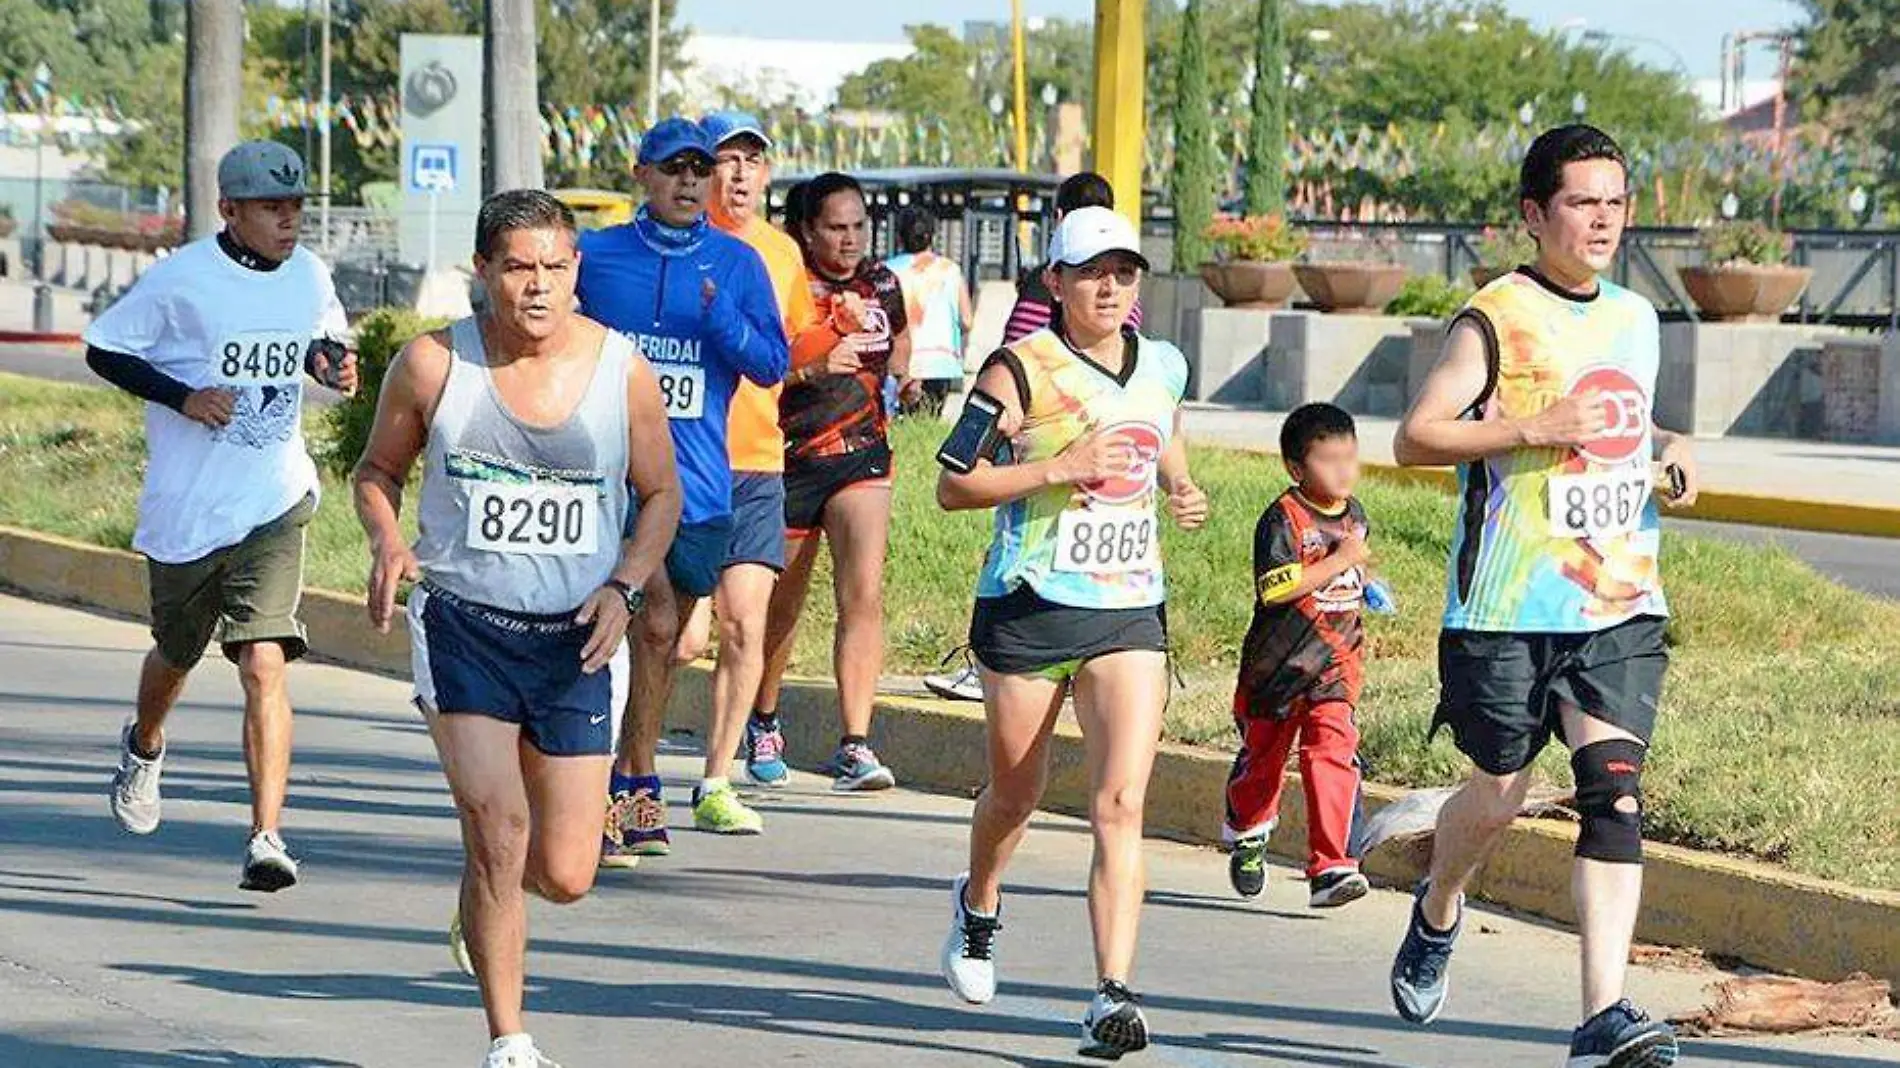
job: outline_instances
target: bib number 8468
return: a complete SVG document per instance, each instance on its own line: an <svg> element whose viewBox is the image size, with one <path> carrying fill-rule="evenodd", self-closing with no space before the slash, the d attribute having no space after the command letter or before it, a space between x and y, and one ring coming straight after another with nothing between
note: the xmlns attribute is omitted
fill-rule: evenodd
<svg viewBox="0 0 1900 1068"><path fill-rule="evenodd" d="M1593 538L1631 533L1640 527L1651 490L1651 478L1646 466L1637 469L1576 475L1552 476L1549 485L1550 530L1553 536L1568 538Z"/></svg>
<svg viewBox="0 0 1900 1068"><path fill-rule="evenodd" d="M1097 574L1110 574L1151 569L1154 565L1156 528L1152 513L1141 511L1064 511L1058 522L1055 567L1057 571Z"/></svg>
<svg viewBox="0 0 1900 1068"><path fill-rule="evenodd" d="M229 337L219 345L214 357L217 381L229 385L263 385L293 383L303 374L304 353L309 340L293 334L274 332L251 332Z"/></svg>

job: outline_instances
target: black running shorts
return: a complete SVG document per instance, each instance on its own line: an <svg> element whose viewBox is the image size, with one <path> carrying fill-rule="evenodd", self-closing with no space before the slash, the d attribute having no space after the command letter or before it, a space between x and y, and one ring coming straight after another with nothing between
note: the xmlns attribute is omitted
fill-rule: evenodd
<svg viewBox="0 0 1900 1068"><path fill-rule="evenodd" d="M1449 726L1458 749L1489 775L1508 775L1527 768L1555 736L1561 739L1560 706L1570 704L1647 742L1652 738L1668 657L1664 644L1665 618L1642 615L1602 631L1587 633L1540 633L1445 630L1439 641L1440 700L1431 730Z"/></svg>
<svg viewBox="0 0 1900 1068"><path fill-rule="evenodd" d="M1067 682L1088 661L1111 653L1138 650L1167 652L1166 606L1123 609L1093 609L1072 607L1046 601L1025 584L1006 596L976 600L969 642L975 659L990 670L1009 675L1040 675L1058 682Z"/></svg>
<svg viewBox="0 0 1900 1068"><path fill-rule="evenodd" d="M804 536L822 528L825 510L830 500L841 492L859 485L890 487L892 475L892 454L887 442L843 456L788 461L783 481L786 532L793 537Z"/></svg>

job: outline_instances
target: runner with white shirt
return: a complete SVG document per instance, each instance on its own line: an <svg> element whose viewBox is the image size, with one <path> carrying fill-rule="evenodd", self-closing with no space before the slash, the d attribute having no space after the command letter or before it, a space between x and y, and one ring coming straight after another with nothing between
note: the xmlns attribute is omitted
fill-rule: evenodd
<svg viewBox="0 0 1900 1068"><path fill-rule="evenodd" d="M148 558L154 644L141 669L136 712L122 730L110 805L122 829L148 835L159 827L166 719L211 640L239 669L245 697L243 746L252 799L252 823L240 888L271 893L296 884L299 869L279 834L291 759L292 714L285 667L307 651L305 631L297 616L303 572L304 530L317 508L319 481L302 436L303 378L309 376L351 394L356 384L355 357L334 340L348 327L327 266L296 243L306 189L303 163L292 150L273 142L248 142L226 153L217 170L224 229L159 261L85 332L88 365L105 380L145 400L149 457L133 547Z"/></svg>
<svg viewBox="0 0 1900 1068"><path fill-rule="evenodd" d="M486 293L485 311L409 343L391 365L355 481L357 509L374 553L368 605L372 623L387 631L401 581L420 579L407 604L417 703L426 718L460 815L466 854L459 908L449 936L456 963L478 979L492 1042L484 1068L555 1068L522 1027L527 890L560 905L584 897L594 882L615 724L627 690L626 630L647 582L661 566L681 515L681 494L658 381L629 340L575 313L576 237L572 211L544 192L519 190L491 196L478 215L475 267ZM424 466L417 504L420 536L412 551L398 522L401 497L418 458ZM634 498L639 516L627 533Z"/></svg>

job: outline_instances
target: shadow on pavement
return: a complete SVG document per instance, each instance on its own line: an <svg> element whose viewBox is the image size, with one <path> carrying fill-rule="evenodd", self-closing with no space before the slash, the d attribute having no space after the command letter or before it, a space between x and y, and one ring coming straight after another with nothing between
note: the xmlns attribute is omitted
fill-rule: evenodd
<svg viewBox="0 0 1900 1068"><path fill-rule="evenodd" d="M266 1057L205 1048L180 1048L162 1052L153 1052L78 1045L49 1039L44 1040L20 1035L0 1034L0 1064L22 1068L195 1068L368 1068L352 1062L294 1056L273 1053Z"/></svg>

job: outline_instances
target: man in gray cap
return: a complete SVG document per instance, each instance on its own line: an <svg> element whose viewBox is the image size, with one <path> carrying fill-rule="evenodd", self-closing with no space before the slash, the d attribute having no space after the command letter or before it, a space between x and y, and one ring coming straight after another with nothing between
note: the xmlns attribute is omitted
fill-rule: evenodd
<svg viewBox="0 0 1900 1068"><path fill-rule="evenodd" d="M239 887L270 893L295 884L298 870L278 831L290 766L292 714L286 687L286 665L306 652L305 632L297 617L303 570L304 532L317 507L319 481L301 434L304 377L349 394L357 387L356 357L337 342L348 326L327 265L296 244L307 184L302 160L285 145L260 140L237 145L219 163L221 232L182 247L155 265L85 332L88 366L108 381L145 401L149 459L132 546L148 558L153 646L141 668L135 713L123 726L110 806L122 829L148 835L159 826L166 719L192 670L213 638L239 671L245 697L243 745L252 797L252 824Z"/></svg>

